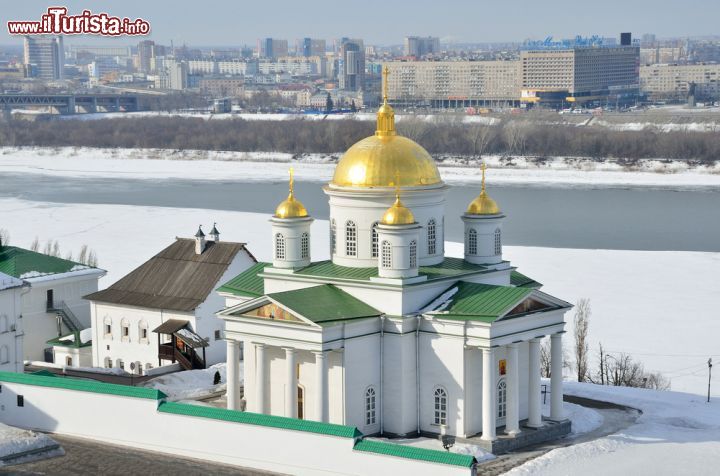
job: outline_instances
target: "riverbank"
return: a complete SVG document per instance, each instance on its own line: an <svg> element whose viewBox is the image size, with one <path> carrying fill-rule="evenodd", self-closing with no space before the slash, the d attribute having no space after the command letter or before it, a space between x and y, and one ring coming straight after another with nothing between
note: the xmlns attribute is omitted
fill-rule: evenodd
<svg viewBox="0 0 720 476"><path fill-rule="evenodd" d="M331 180L335 165L341 154L305 154L299 155L271 152L239 152L159 149L122 149L57 147L0 147L0 173L17 173L64 177L123 178L156 180L161 179L230 180L242 182L262 182L286 180L289 166L294 166L298 181L325 182ZM668 190L720 190L720 162L713 165L694 165L686 161L657 159L628 162L613 160L599 161L585 158L563 157L546 158L487 156L485 160L489 168L488 178L493 184L544 187L597 188L644 188ZM448 184L461 185L479 184L481 175L478 161L459 156L436 156L442 177Z"/></svg>

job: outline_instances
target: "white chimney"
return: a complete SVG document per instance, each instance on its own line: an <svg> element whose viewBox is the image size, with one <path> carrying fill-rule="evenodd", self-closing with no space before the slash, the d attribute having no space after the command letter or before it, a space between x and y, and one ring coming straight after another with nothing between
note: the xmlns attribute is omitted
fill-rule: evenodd
<svg viewBox="0 0 720 476"><path fill-rule="evenodd" d="M202 254L205 248L206 244L205 235L202 230L200 225L195 235L195 251L197 255Z"/></svg>

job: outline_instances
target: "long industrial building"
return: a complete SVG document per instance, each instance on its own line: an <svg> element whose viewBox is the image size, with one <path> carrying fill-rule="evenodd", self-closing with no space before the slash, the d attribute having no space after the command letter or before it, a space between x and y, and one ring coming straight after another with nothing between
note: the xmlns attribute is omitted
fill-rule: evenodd
<svg viewBox="0 0 720 476"><path fill-rule="evenodd" d="M643 92L647 94L649 99L658 100L685 100L689 94L693 83L695 89L694 94L697 99L706 100L715 100L720 99L720 64L654 64L640 68L640 82Z"/></svg>
<svg viewBox="0 0 720 476"><path fill-rule="evenodd" d="M519 61L448 61L444 62L426 61L410 61L408 62L389 62L388 95L390 100L399 104L424 103L430 106L439 108L496 105L500 104L507 105L520 104L520 86Z"/></svg>

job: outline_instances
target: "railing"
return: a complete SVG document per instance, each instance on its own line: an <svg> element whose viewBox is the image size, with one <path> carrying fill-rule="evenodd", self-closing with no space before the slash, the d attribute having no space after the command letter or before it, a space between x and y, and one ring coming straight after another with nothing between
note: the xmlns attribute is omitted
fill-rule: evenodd
<svg viewBox="0 0 720 476"><path fill-rule="evenodd" d="M78 319L64 301L57 303L47 301L47 312L53 312L60 316L63 322L70 331L74 333L80 332L83 328L82 324L80 323Z"/></svg>

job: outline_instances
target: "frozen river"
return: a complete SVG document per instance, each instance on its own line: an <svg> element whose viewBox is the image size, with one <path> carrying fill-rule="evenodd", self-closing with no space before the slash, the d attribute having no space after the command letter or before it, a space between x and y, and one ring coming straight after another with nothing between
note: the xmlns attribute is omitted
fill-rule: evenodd
<svg viewBox="0 0 720 476"><path fill-rule="evenodd" d="M673 191L653 189L615 188L583 188L496 186L488 190L508 216L505 224L504 241L508 245L601 249L711 251L720 251L720 191ZM287 192L285 182L240 183L236 181L178 180L145 180L121 178L69 178L34 174L4 173L0 176L0 197L59 203L117 204L210 209L271 213ZM462 241L462 223L458 217L479 190L475 186L451 186L448 195L446 223L448 241ZM296 185L297 194L315 218L326 219L328 214L327 199L318 183L300 183Z"/></svg>

